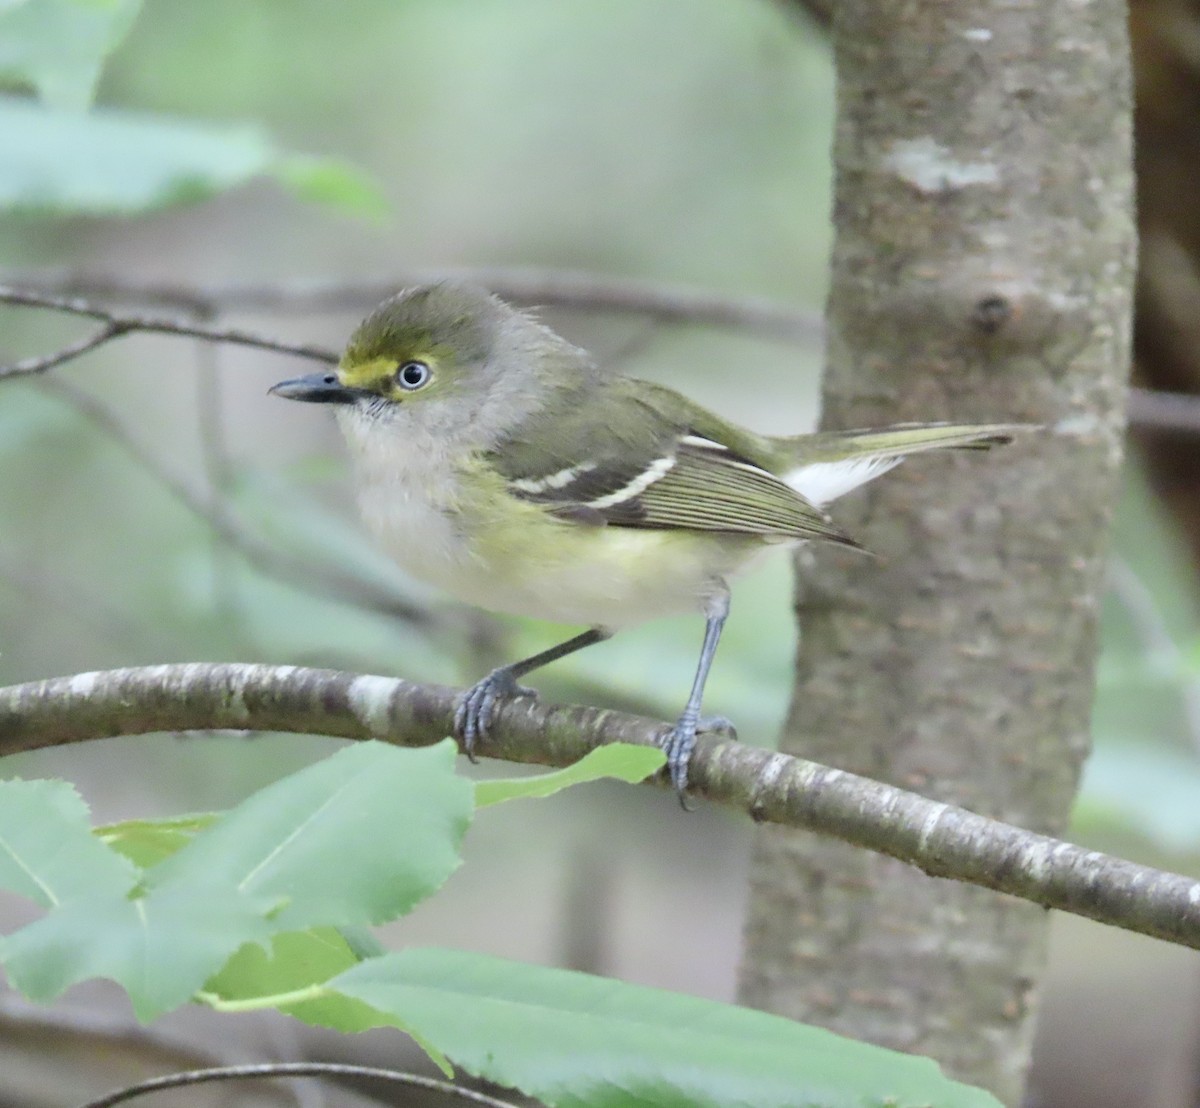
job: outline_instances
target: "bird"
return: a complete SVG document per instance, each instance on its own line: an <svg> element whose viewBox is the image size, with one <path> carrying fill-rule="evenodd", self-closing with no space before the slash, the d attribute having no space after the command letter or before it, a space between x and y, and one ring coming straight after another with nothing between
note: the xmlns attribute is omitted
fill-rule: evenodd
<svg viewBox="0 0 1200 1108"><path fill-rule="evenodd" d="M1009 442L1023 424L904 423L882 428L772 437L744 429L669 388L610 371L536 318L472 283L447 280L405 289L376 307L353 332L336 368L279 382L269 392L291 400L332 405L348 446L361 515L386 552L408 573L480 608L588 628L535 655L495 668L459 697L453 722L456 736L471 759L488 737L499 702L536 693L518 683L528 673L644 621L689 610L705 617L705 632L692 686L683 711L662 740L670 780L682 801L688 787L688 768L698 733L733 729L726 719L701 716L704 689L730 607L730 580L775 547L821 542L861 549L826 513L827 505L918 453L939 450L978 450Z"/></svg>

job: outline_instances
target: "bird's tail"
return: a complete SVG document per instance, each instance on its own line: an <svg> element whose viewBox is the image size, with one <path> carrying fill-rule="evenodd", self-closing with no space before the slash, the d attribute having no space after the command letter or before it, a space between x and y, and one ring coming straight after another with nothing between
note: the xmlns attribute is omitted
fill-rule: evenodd
<svg viewBox="0 0 1200 1108"><path fill-rule="evenodd" d="M955 425L951 424L898 424L887 428L823 432L798 437L792 440L796 448L795 454L797 462L846 460L869 455L884 458L902 457L915 453L939 449L985 449L1010 442L1018 433L1032 429L1028 424Z"/></svg>
<svg viewBox="0 0 1200 1108"><path fill-rule="evenodd" d="M782 476L789 485L813 504L821 507L891 469L907 456L932 450L953 449L983 450L1010 442L1016 435L1034 428L1024 424L957 425L949 424L901 424L881 429L824 432L778 441L781 448L789 454L790 460Z"/></svg>

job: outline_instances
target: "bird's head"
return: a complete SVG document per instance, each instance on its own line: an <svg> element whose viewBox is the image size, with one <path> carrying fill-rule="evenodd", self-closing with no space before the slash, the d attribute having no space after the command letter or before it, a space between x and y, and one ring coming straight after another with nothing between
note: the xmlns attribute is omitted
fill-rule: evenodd
<svg viewBox="0 0 1200 1108"><path fill-rule="evenodd" d="M530 413L545 392L543 366L553 363L560 373L565 362L587 363L582 354L543 326L477 286L455 282L442 282L408 289L381 304L356 329L335 369L277 383L270 392L283 398L336 405L344 419L356 424L387 425L400 429L421 427L441 434L472 431L479 440Z"/></svg>

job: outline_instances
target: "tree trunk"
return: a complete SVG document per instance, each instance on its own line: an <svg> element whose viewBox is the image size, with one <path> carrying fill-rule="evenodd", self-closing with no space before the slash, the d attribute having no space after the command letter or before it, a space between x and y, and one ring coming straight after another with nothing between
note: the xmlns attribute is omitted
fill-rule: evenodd
<svg viewBox="0 0 1200 1108"><path fill-rule="evenodd" d="M835 144L835 222L823 426L837 428L916 420L1027 420L1047 428L995 453L918 458L834 509L836 520L880 557L823 549L804 556L797 603L802 638L785 748L1037 830L1057 834L1065 825L1086 750L1106 538L1121 456L1134 257L1129 82L1124 5L1117 0L842 0L833 9L839 112ZM954 1076L988 1087L1009 1105L1019 1103L1028 1061L1036 987L1044 959L1047 914L1026 902L926 877L898 863L802 833L766 829L756 846L741 993L747 1003L941 1061Z"/></svg>

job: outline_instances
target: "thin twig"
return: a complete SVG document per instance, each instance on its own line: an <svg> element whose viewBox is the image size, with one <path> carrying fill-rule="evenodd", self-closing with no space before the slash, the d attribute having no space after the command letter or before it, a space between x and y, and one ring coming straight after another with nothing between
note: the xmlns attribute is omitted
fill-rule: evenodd
<svg viewBox="0 0 1200 1108"><path fill-rule="evenodd" d="M304 344L292 344L241 330L206 326L185 320L154 316L114 313L84 299L48 295L42 292L0 285L0 304L42 308L99 320L104 325L91 335L49 355L30 358L0 366L0 380L39 374L117 338L135 332L171 335L251 347L320 361L330 364L336 363L337 355L325 348Z"/></svg>
<svg viewBox="0 0 1200 1108"><path fill-rule="evenodd" d="M111 320L89 335L50 354L31 357L0 367L0 378L25 376L42 374L99 347L116 338L134 329Z"/></svg>
<svg viewBox="0 0 1200 1108"><path fill-rule="evenodd" d="M1185 946L1200 948L1200 882L1073 845L847 772L709 735L699 741L688 770L694 793L764 821L819 832L914 865L930 875L962 881ZM256 729L363 739L374 737L406 746L428 745L451 733L459 691L446 687L418 685L396 679L293 667L196 663L74 675L0 689L0 755L79 741L168 730ZM558 766L570 764L598 745L618 741L659 747L670 725L614 711L546 705L520 697L499 706L486 753L509 761Z"/></svg>
<svg viewBox="0 0 1200 1108"><path fill-rule="evenodd" d="M525 304L645 315L663 322L690 323L746 331L760 338L816 344L823 340L823 323L818 312L800 310L767 298L727 295L685 286L571 270L528 267L483 266L433 269L405 269L367 280L311 279L272 283L232 283L208 285L188 285L76 273L10 274L10 281L42 295L85 296L118 303L148 304L195 312L263 311L282 314L344 311L362 313L403 288L449 278L475 282L506 298Z"/></svg>
<svg viewBox="0 0 1200 1108"><path fill-rule="evenodd" d="M236 1065L181 1072L162 1076L127 1086L83 1104L79 1108L111 1108L144 1095L172 1088L195 1086L213 1082L258 1079L309 1077L347 1077L391 1083L438 1093L487 1108L515 1108L515 1104L446 1081L425 1076L348 1063L292 1062Z"/></svg>
<svg viewBox="0 0 1200 1108"><path fill-rule="evenodd" d="M402 272L370 281L309 280L268 285L250 284L191 286L90 275L54 274L20 275L24 288L0 284L0 302L57 310L101 320L106 325L91 336L51 354L0 366L0 379L42 373L124 334L139 332L161 333L247 346L334 364L338 355L324 347L291 344L246 331L204 326L177 319L115 313L71 292L119 302L148 303L211 314L236 310L302 314L314 311L366 311L401 288L448 277L470 278L507 298L523 303L638 314L660 322L689 323L744 331L764 339L820 345L824 336L820 316L763 298L727 296L690 288L627 279L602 277L578 271L480 267L468 269ZM1133 426L1200 434L1200 396L1130 388L1127 417Z"/></svg>
<svg viewBox="0 0 1200 1108"><path fill-rule="evenodd" d="M1194 434L1200 433L1200 396L1190 394L1166 392L1132 387L1129 391L1127 411L1130 424L1140 427Z"/></svg>

